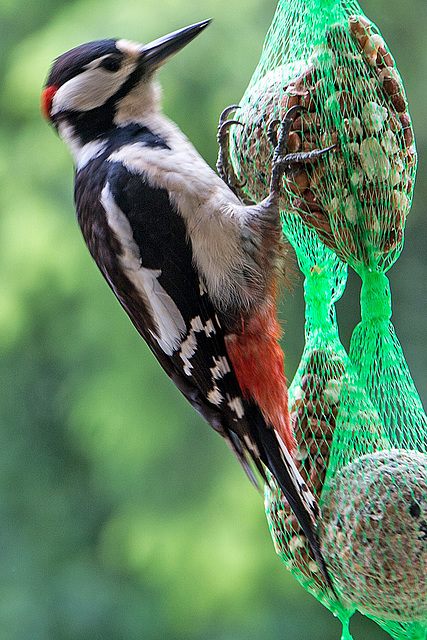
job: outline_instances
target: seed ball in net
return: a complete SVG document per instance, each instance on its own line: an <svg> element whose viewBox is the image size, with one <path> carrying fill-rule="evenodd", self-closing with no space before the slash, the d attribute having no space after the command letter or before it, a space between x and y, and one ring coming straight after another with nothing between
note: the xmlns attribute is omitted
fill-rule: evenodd
<svg viewBox="0 0 427 640"><path fill-rule="evenodd" d="M237 116L243 125L235 129L232 159L239 178L252 198L258 200L268 192L273 156L270 128L274 122L281 121L293 110L294 116L286 144L285 155L311 153L311 159L296 163L284 180L282 194L283 210L296 212L307 226L314 229L323 243L335 251L338 257L354 266L368 266L372 268L384 261L391 265L402 249L404 226L411 203L416 167L416 153L410 116L402 81L386 44L379 35L371 33L371 27L362 17L352 16L347 24L331 26L325 34L325 43L314 47L308 60L288 62L266 73L263 78L253 85ZM315 153L334 146L330 152L319 157ZM295 108L304 109L297 116Z"/></svg>
<svg viewBox="0 0 427 640"><path fill-rule="evenodd" d="M323 552L338 592L363 613L398 621L427 619L427 455L414 451L391 449L362 456L343 468L338 474L322 509L323 515L320 534Z"/></svg>
<svg viewBox="0 0 427 640"><path fill-rule="evenodd" d="M318 501L324 485L340 401L340 392L343 384L344 364L340 358L323 350L315 349L310 353L298 385L294 385L290 405L290 417L298 447L294 461L305 483ZM327 593L328 587L313 555L306 537L289 504L272 478L266 493L266 509L272 535L276 550L288 568L296 573L304 584Z"/></svg>

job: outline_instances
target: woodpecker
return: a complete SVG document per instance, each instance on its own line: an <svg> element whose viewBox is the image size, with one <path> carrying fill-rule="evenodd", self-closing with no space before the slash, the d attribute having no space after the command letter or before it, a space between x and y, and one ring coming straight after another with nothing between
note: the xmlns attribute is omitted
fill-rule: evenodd
<svg viewBox="0 0 427 640"><path fill-rule="evenodd" d="M251 206L243 204L224 181L204 161L178 127L160 112L160 89L156 79L156 70L198 35L210 23L210 19L179 30L144 45L123 39L107 39L82 44L55 59L42 94L42 111L68 146L75 165L75 203L78 222L90 253L124 310L167 374L190 403L227 442L252 481L257 484L251 461L265 480L264 465L273 474L299 520L324 575L328 576L316 533L318 506L293 463L294 440L288 414L286 379L283 370L283 353L278 343L280 331L276 311L276 292L281 264L281 231L279 211L279 192L285 166L277 153L268 198Z"/></svg>

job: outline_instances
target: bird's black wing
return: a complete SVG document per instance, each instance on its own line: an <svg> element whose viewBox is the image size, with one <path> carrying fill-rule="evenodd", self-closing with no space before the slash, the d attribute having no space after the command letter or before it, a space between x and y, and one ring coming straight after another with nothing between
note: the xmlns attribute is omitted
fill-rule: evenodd
<svg viewBox="0 0 427 640"><path fill-rule="evenodd" d="M142 175L127 170L120 162L111 162L100 156L76 175L75 196L79 222L90 252L119 301L163 368L178 388L210 425L224 437L251 479L255 482L248 460L248 453L262 474L263 470L257 452L251 449L253 440L245 413L246 404L227 355L222 328L206 290L192 264L191 244L187 238L184 222L171 204L166 190L150 187Z"/></svg>
<svg viewBox="0 0 427 640"><path fill-rule="evenodd" d="M263 463L271 470L299 519L323 571L327 575L313 523L316 515L316 506L287 452L280 445L273 430L265 422L258 407L243 397L226 351L223 329L204 285L193 266L191 243L186 234L185 223L170 201L167 191L151 186L144 175L127 169L122 163L106 161L100 157L76 175L76 204L80 226L93 257L124 309L163 367L178 388L210 425L224 437L253 482L254 478L248 460L252 459L264 478Z"/></svg>

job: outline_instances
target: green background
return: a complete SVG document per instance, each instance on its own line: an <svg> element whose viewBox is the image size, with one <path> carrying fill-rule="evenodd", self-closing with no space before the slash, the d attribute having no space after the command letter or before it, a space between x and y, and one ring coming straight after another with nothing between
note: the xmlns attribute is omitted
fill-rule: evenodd
<svg viewBox="0 0 427 640"><path fill-rule="evenodd" d="M191 640L330 640L340 638L340 623L300 587L275 554L264 515L262 499L250 485L223 441L201 420L164 375L116 302L88 255L75 220L72 196L73 168L67 149L40 118L39 95L51 61L69 48L92 39L120 36L144 42L207 17L215 18L211 26L161 71L165 112L177 122L212 166L216 156L216 124L221 109L240 99L256 65L276 4L274 0L122 0L108 3L102 0L20 2L16 0L0 0L1 117L0 122L0 354L0 638L7 640L158 640L162 639ZM380 28L395 57L409 96L420 159L414 206L408 219L405 250L390 273L393 295L394 322L421 397L427 398L426 297L426 143L427 14L425 0L365 0L363 10ZM293 294L287 293L281 311L285 329L286 373L291 380L303 348L303 311L301 283L296 277ZM353 275L337 311L345 346L359 317L359 279ZM389 637L368 620L356 615L351 627L356 640Z"/></svg>

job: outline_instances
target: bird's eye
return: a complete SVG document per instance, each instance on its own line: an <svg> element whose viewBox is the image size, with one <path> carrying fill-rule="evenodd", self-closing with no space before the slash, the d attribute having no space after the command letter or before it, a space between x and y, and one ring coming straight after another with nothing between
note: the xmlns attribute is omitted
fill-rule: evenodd
<svg viewBox="0 0 427 640"><path fill-rule="evenodd" d="M115 56L108 56L101 61L99 65L99 68L101 68L107 71L112 72L116 72L120 69L121 63L121 59Z"/></svg>

